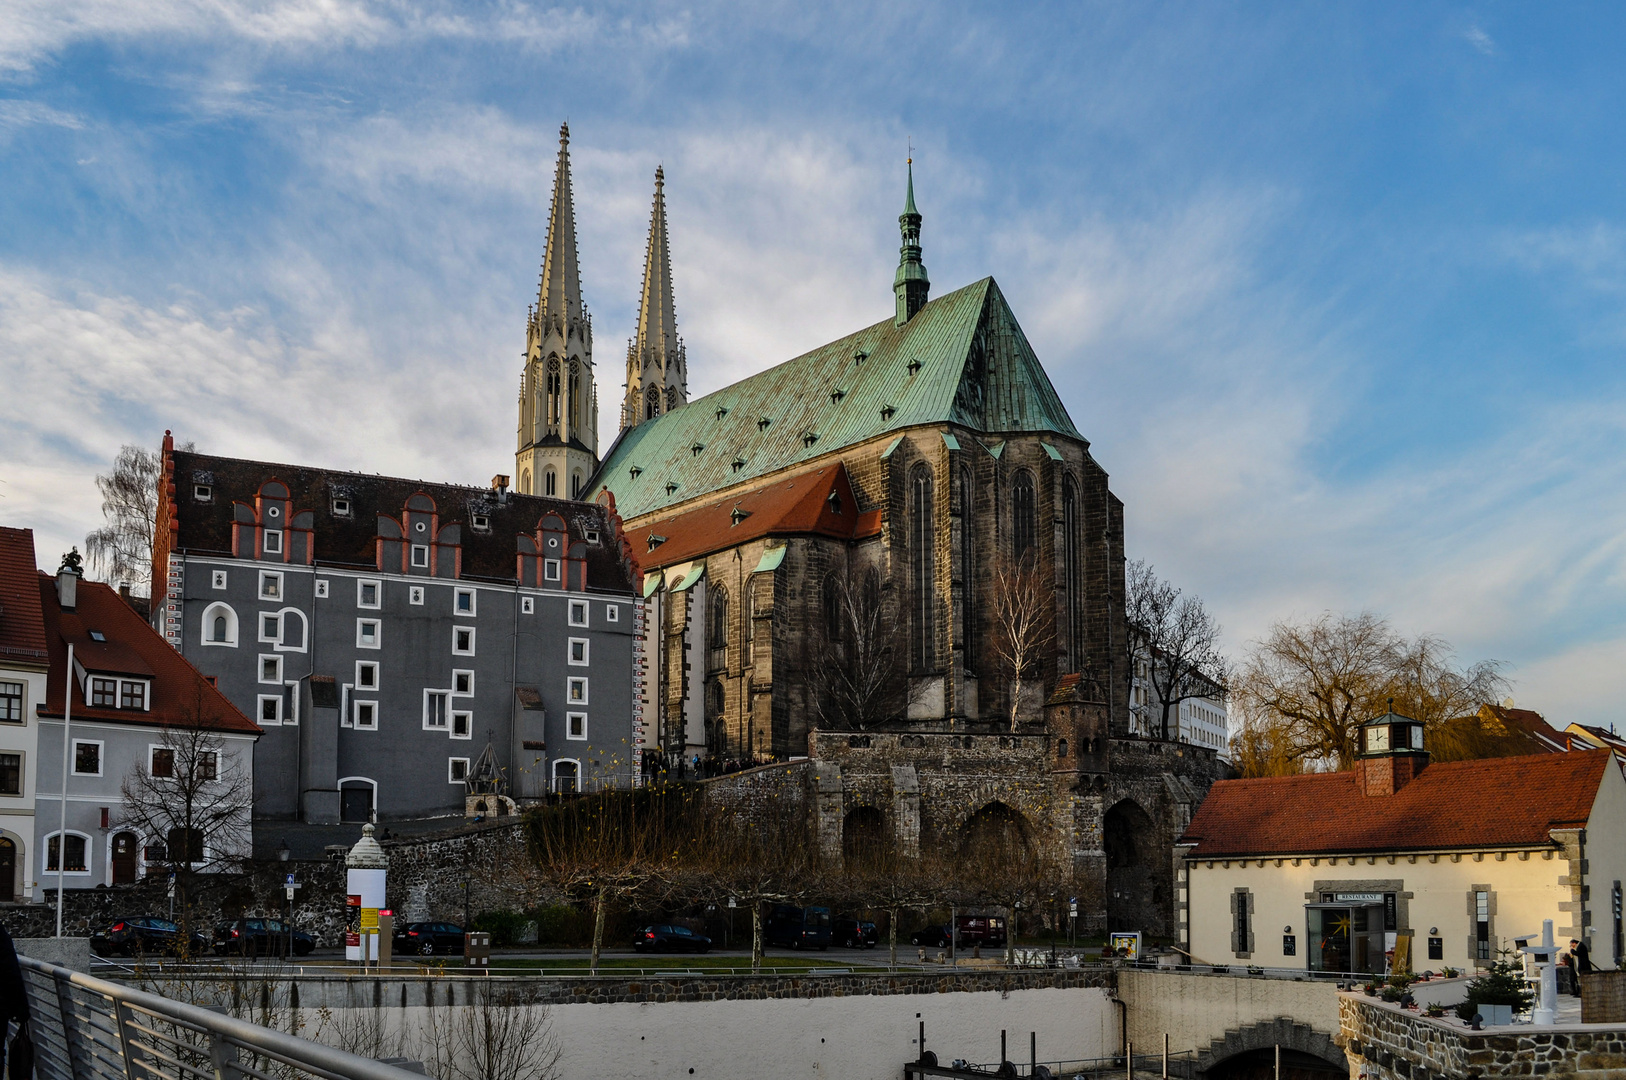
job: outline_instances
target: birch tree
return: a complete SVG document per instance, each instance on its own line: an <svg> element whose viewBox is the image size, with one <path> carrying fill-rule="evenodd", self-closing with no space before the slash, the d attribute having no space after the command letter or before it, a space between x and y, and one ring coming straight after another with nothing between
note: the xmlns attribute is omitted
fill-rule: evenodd
<svg viewBox="0 0 1626 1080"><path fill-rule="evenodd" d="M1016 561L1003 560L994 569L989 617L993 632L990 645L997 666L1008 685L1008 720L1010 730L1016 731L1021 714L1024 688L1043 677L1044 660L1053 653L1055 645L1055 587L1039 570L1035 554L1031 550Z"/></svg>

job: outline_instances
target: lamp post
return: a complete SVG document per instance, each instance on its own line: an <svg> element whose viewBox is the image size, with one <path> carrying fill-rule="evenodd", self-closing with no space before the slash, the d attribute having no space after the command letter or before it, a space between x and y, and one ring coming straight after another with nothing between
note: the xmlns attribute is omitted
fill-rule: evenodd
<svg viewBox="0 0 1626 1080"><path fill-rule="evenodd" d="M291 850L285 838L280 843L277 853L279 862L284 867L288 916L287 921L288 950L286 956L291 959L294 951L294 935L292 918L293 898L293 890L291 875L286 875L286 864L291 860Z"/></svg>

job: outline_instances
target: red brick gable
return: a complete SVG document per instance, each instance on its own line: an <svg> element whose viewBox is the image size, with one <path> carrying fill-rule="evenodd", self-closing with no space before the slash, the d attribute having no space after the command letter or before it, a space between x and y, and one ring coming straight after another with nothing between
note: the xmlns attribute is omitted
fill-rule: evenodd
<svg viewBox="0 0 1626 1080"><path fill-rule="evenodd" d="M1585 825L1612 754L1602 750L1431 764L1393 796L1367 797L1358 790L1355 772L1220 781L1209 791L1180 843L1194 845L1189 854L1200 858L1379 853L1550 844L1550 830Z"/></svg>
<svg viewBox="0 0 1626 1080"><path fill-rule="evenodd" d="M77 584L75 610L62 611L53 577L36 572L37 596L42 607L51 667L47 701L40 715L57 719L63 715L68 643L74 644L75 661L89 670L151 679L151 708L147 711L93 708L86 702L81 682L74 681L72 718L156 726L199 726L212 730L253 735L264 733L139 616L110 586L81 579ZM90 631L99 632L106 641L96 642Z"/></svg>

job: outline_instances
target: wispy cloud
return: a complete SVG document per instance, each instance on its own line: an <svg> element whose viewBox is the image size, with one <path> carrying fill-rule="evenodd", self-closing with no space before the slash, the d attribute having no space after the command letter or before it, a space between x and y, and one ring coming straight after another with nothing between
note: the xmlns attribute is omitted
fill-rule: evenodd
<svg viewBox="0 0 1626 1080"><path fill-rule="evenodd" d="M1493 56L1497 54L1498 50L1496 43L1487 32L1477 25L1471 25L1463 34L1464 38L1480 53L1487 56Z"/></svg>

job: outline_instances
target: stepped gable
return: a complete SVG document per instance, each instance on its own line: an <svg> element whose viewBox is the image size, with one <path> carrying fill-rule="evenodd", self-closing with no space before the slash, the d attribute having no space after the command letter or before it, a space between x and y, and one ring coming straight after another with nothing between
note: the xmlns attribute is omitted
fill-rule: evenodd
<svg viewBox="0 0 1626 1080"><path fill-rule="evenodd" d="M978 433L1055 433L1083 441L992 277L930 301L902 326L890 318L624 431L593 478L589 497L606 488L614 491L621 514L631 520L808 462L860 442L920 425L950 423Z"/></svg>
<svg viewBox="0 0 1626 1080"><path fill-rule="evenodd" d="M1611 753L1599 750L1431 764L1391 796L1366 797L1358 790L1355 771L1221 781L1211 788L1181 841L1197 859L1461 849L1553 844L1552 830L1585 826Z"/></svg>
<svg viewBox="0 0 1626 1080"><path fill-rule="evenodd" d="M615 592L630 592L632 568L623 558L618 522L606 507L580 501L507 493L503 500L491 489L206 455L176 450L171 453L174 503L179 526L174 531L174 547L194 553L230 554L234 501L252 504L262 484L274 479L288 486L295 514L312 513L317 566L375 568L379 515L397 519L408 499L419 492L430 496L443 523L461 522L462 579L506 583L515 581L518 536L534 536L544 514L557 514L566 522L573 538L581 539L587 531L599 531L600 544L586 544L587 588ZM190 497L194 485L211 485L212 501L203 504ZM477 532L469 525L473 514L487 515L490 525L488 532ZM333 499L349 499L349 516L334 514Z"/></svg>

